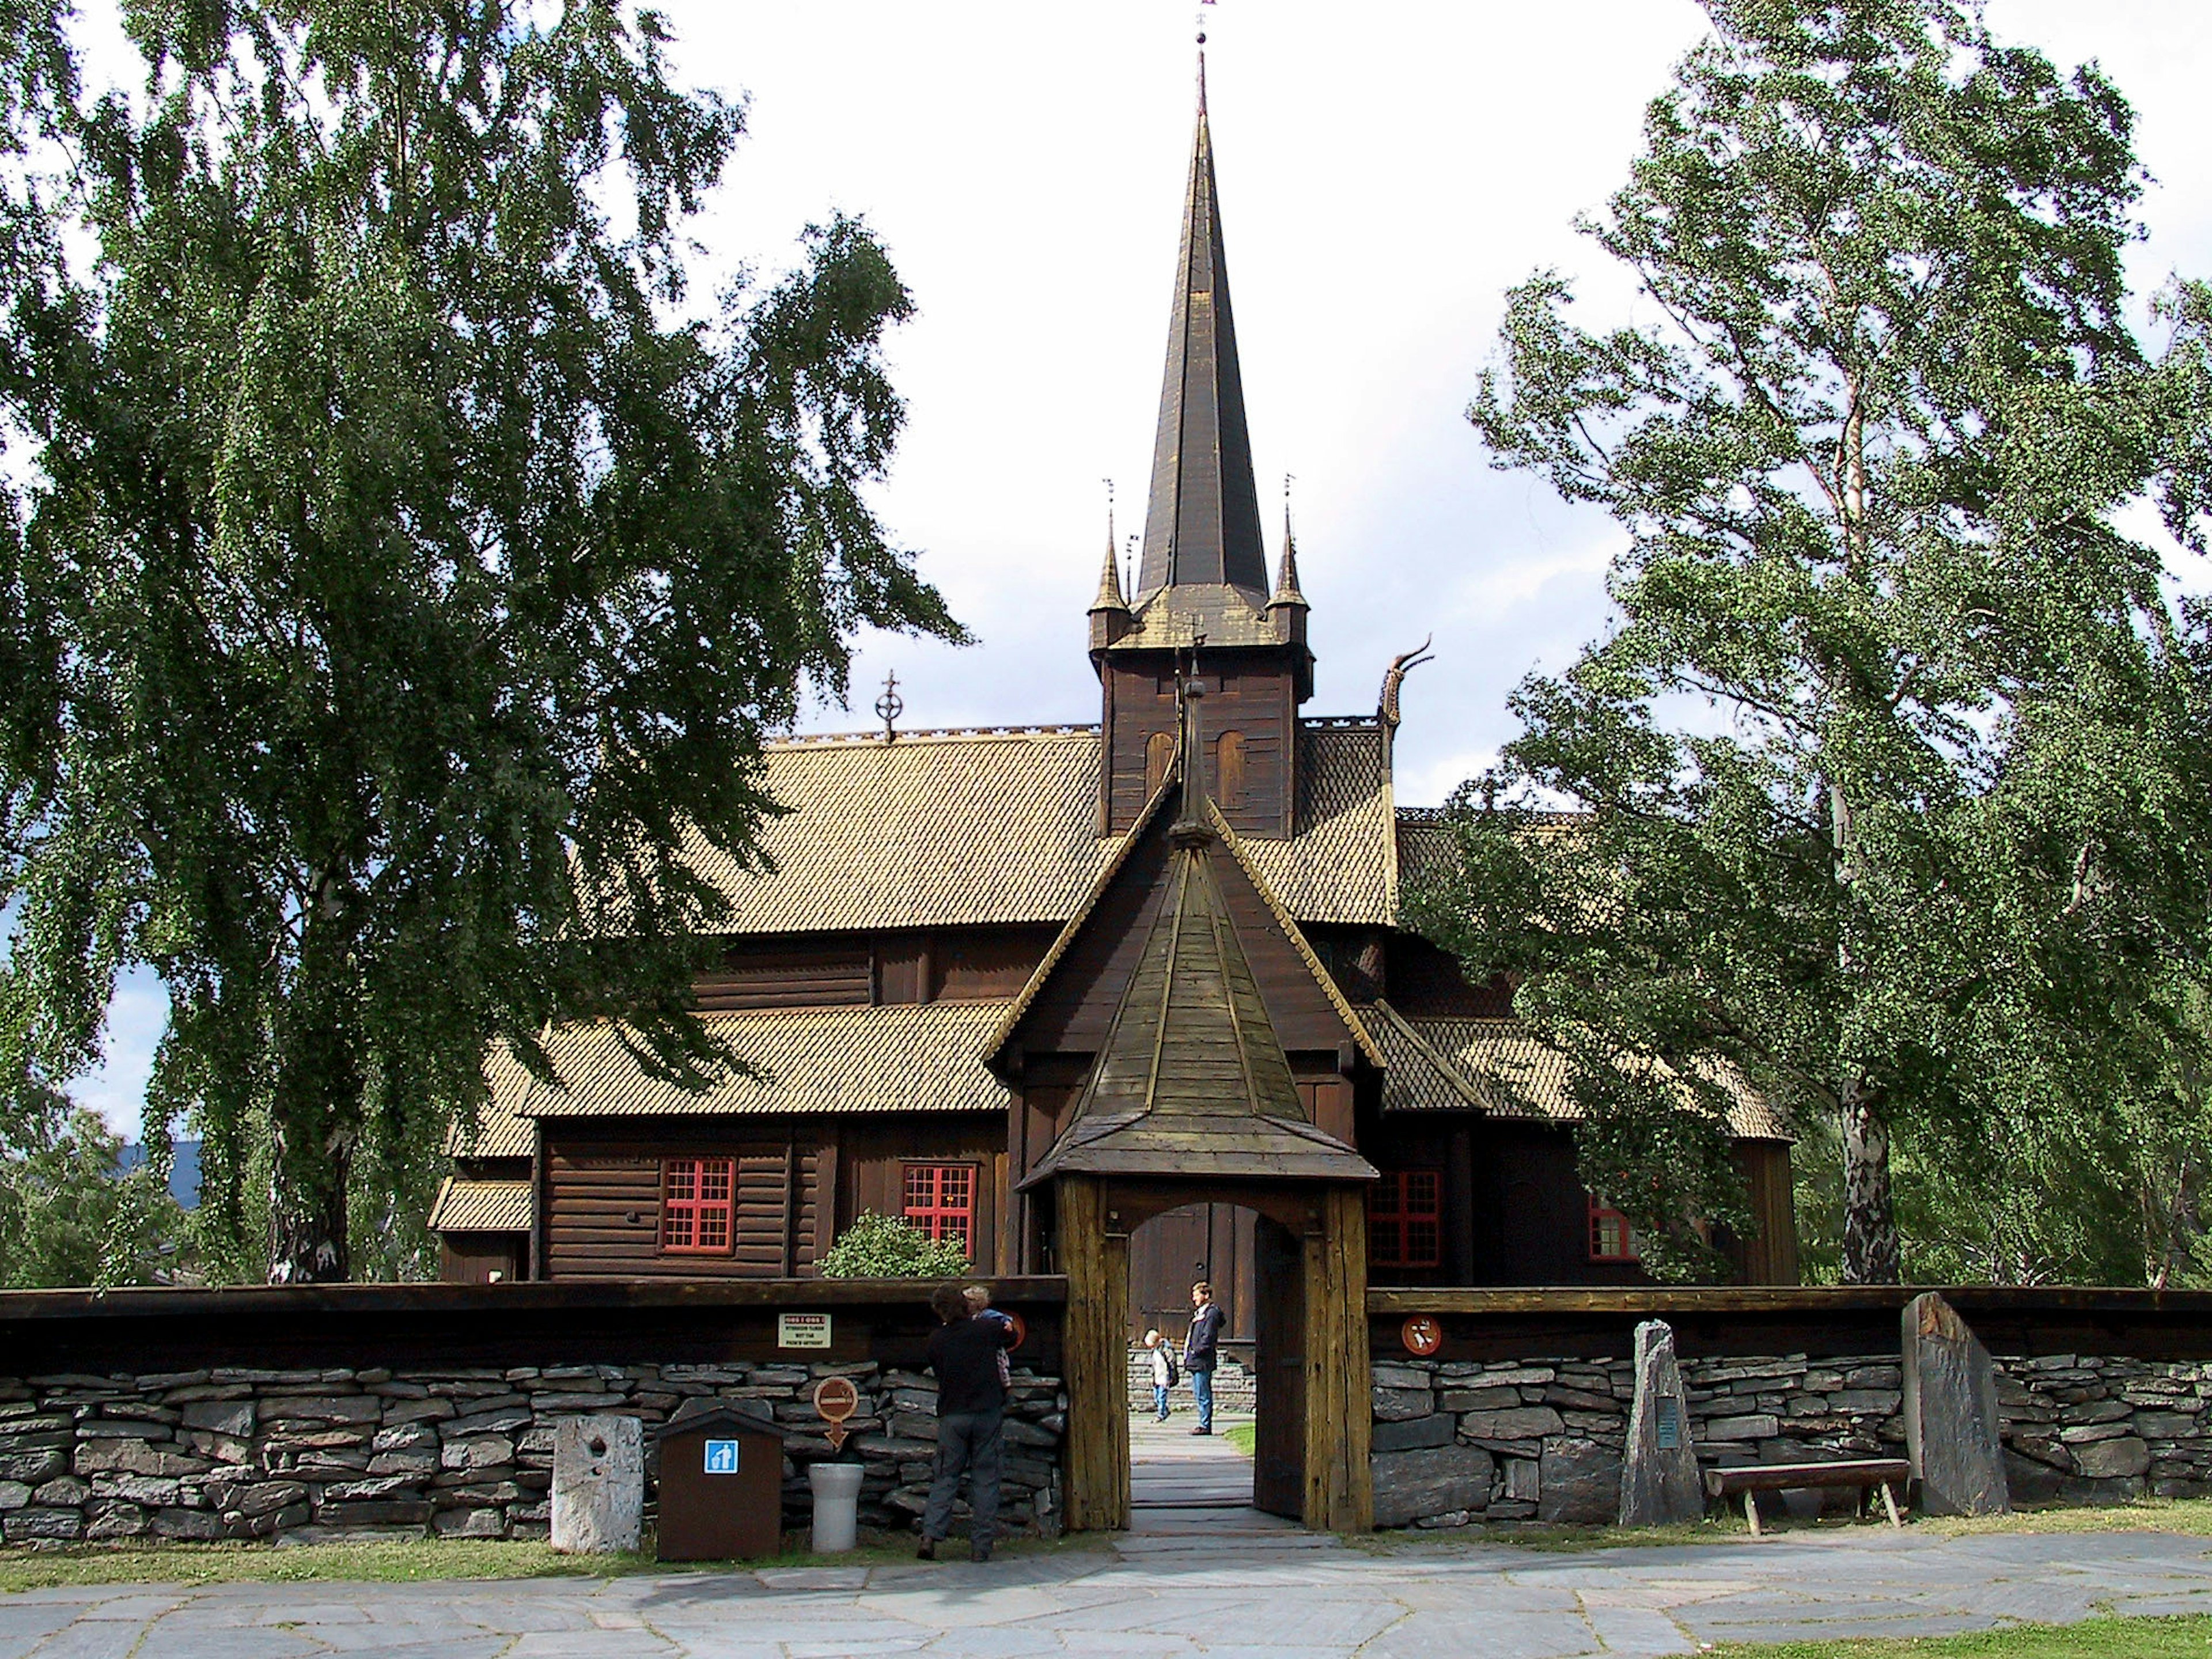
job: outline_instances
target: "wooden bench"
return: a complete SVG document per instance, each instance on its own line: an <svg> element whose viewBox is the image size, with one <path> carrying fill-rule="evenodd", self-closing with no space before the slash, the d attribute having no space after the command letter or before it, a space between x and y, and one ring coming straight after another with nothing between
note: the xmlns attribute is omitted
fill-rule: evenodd
<svg viewBox="0 0 2212 1659"><path fill-rule="evenodd" d="M1868 1459L1808 1463L1774 1464L1708 1468L1702 1476L1707 1497L1720 1499L1741 1492L1750 1532L1754 1538L1762 1535L1755 1494L1787 1489L1856 1488L1861 1515L1866 1511L1870 1492L1879 1486L1890 1525L1902 1527L1893 1489L1908 1480L1910 1463L1905 1459Z"/></svg>

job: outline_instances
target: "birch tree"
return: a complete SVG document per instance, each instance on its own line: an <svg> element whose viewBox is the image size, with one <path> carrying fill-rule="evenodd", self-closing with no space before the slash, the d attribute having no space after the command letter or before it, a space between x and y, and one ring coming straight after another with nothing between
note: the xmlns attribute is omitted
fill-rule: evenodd
<svg viewBox="0 0 2212 1659"><path fill-rule="evenodd" d="M1462 872L1423 901L1426 926L1482 969L1519 973L1521 1012L1570 1050L1589 1110L1584 1176L1657 1231L1735 1212L1720 1100L1636 1086L1634 1059L1726 1060L1790 1111L1832 1121L1844 1148L1843 1276L1890 1283L1902 1268L1891 1149L1903 1133L1929 1158L1985 1135L2000 1110L2094 1114L2132 1075L2168 971L2200 950L2207 850L2201 627L2162 587L2160 550L2119 528L2123 508L2149 500L2185 543L2199 544L2207 301L2197 286L2166 289L2148 344L2131 325L2124 264L2141 183L2125 99L2094 65L2065 74L1944 0L1705 0L1712 31L1650 108L1631 179L1584 232L1635 276L1639 323L1599 333L1576 325L1569 283L1540 272L1510 294L1498 368L1485 375L1469 414L1498 465L1541 472L1565 498L1601 505L1626 532L1607 580L1618 623L1562 674L1529 678L1513 701L1523 732L1452 804ZM1577 809L1570 833L1537 833L1559 805Z"/></svg>
<svg viewBox="0 0 2212 1659"><path fill-rule="evenodd" d="M118 971L149 963L169 996L148 1113L149 1137L180 1113L204 1137L204 1223L243 1270L284 1281L345 1279L358 1172L416 1165L480 1096L486 1046L504 1041L539 1068L548 1019L617 1018L647 1064L695 1081L723 1059L684 1011L689 979L724 911L681 856L691 836L746 864L767 812L759 743L814 690L841 695L857 628L960 631L868 505L902 422L878 347L911 302L866 227L836 218L811 232L796 270L695 307L685 292L686 229L742 133L740 105L675 84L661 21L614 0L216 0L125 9L145 75L142 94L63 111L64 209L91 252L15 287L0 404L29 461L20 546L0 582L0 912L10 933L0 1002L0 1061L30 1084L59 1085L94 1055Z"/></svg>

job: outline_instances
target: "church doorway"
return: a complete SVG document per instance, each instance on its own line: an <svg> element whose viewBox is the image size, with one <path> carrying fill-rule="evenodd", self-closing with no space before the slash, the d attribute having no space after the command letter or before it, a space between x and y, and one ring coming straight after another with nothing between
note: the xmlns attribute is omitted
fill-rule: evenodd
<svg viewBox="0 0 2212 1659"><path fill-rule="evenodd" d="M1304 1515L1305 1442L1303 1251L1298 1238L1282 1223L1242 1205L1212 1202L1179 1206L1141 1222L1129 1234L1129 1338L1132 1352L1130 1488L1135 1525L1152 1520L1168 1530L1178 1524L1235 1526L1234 1512L1257 1510L1297 1521ZM1214 1437L1189 1444L1198 1419L1194 1388L1182 1358L1194 1311L1192 1286L1203 1282L1223 1312L1218 1366L1213 1373ZM1174 1349L1182 1374L1170 1392L1168 1420L1157 1419L1146 1334L1156 1329Z"/></svg>
<svg viewBox="0 0 2212 1659"><path fill-rule="evenodd" d="M1128 1528L1139 1483L1151 1507L1224 1505L1238 1498L1254 1509L1317 1528L1362 1530L1372 1523L1367 1464L1369 1372L1366 1334L1364 1194L1358 1186L1198 1182L1187 1178L1133 1177L1115 1180L1068 1173L1054 1182L1057 1257L1070 1282L1066 1355L1070 1392L1067 1519L1075 1529ZM1157 1472L1132 1460L1133 1448L1165 1444L1194 1422L1187 1382L1174 1392L1183 1421L1161 1437L1151 1419L1149 1388L1138 1394L1131 1380L1133 1343L1148 1328L1187 1334L1190 1283L1201 1277L1217 1285L1233 1328L1249 1328L1254 1455L1249 1464ZM1176 1279L1182 1298L1171 1327L1135 1322L1164 1316ZM1225 1264L1212 1255L1184 1255L1199 1241L1229 1252ZM1232 1212L1224 1225L1207 1211Z"/></svg>

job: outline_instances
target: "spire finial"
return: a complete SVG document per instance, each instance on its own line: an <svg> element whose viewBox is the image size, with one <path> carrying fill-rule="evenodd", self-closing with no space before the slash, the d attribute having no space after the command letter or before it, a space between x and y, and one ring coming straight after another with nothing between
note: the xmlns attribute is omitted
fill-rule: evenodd
<svg viewBox="0 0 2212 1659"><path fill-rule="evenodd" d="M1099 586L1090 610L1094 615L1102 612L1127 612L1125 592L1117 568L1114 509L1114 484L1111 478L1102 480L1107 489L1108 532Z"/></svg>
<svg viewBox="0 0 2212 1659"><path fill-rule="evenodd" d="M1295 605L1304 606L1306 602L1300 590L1297 568L1295 543L1291 498L1294 475L1287 472L1284 475L1284 535L1279 580L1269 607Z"/></svg>

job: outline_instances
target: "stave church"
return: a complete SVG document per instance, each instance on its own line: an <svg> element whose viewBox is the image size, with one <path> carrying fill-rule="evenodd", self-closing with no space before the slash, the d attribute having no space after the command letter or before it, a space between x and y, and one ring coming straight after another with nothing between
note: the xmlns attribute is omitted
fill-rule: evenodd
<svg viewBox="0 0 2212 1659"><path fill-rule="evenodd" d="M1434 810L1398 806L1392 787L1401 666L1391 664L1371 713L1311 714L1315 632L1287 526L1270 570L1259 512L1201 78L1142 549L1131 592L1108 545L1086 635L1101 693L1098 724L792 738L769 751L769 787L791 811L765 828L770 873L710 865L737 916L716 969L696 982L698 1013L758 1071L696 1096L645 1075L608 1028L584 1023L552 1034L558 1088L495 1055L490 1109L455 1154L431 1219L449 1280L804 1277L860 1212L895 1214L963 1247L982 1275L1088 1272L1087 1248L1115 1240L1111 1327L1182 1328L1194 1279L1213 1280L1239 1341L1265 1316L1272 1216L1356 1259L1373 1284L1496 1285L1638 1283L1636 1238L1623 1216L1577 1182L1563 1060L1516 1026L1506 984L1469 982L1453 959L1401 925L1401 897L1447 849ZM1796 1282L1789 1138L1758 1098L1741 1093L1733 1124L1759 1226L1735 1251L1747 1282Z"/></svg>

